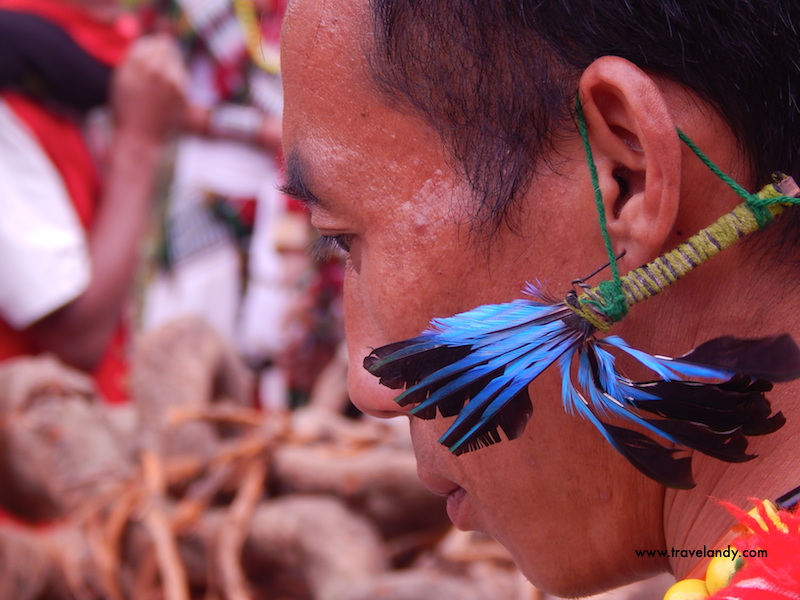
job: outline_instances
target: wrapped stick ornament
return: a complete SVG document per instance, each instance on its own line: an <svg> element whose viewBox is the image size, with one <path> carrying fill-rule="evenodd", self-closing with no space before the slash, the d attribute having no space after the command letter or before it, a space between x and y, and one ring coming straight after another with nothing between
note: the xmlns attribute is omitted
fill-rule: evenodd
<svg viewBox="0 0 800 600"><path fill-rule="evenodd" d="M500 429L508 440L520 436L533 412L527 386L550 366L557 363L562 375L562 398L566 412L588 419L611 445L644 474L667 486L685 489L694 487L689 456L680 456L682 448L690 448L727 462L743 462L755 457L747 452L747 437L773 432L785 423L782 413L773 413L765 394L775 383L800 377L800 350L788 334L760 339L716 338L677 359L654 355L629 347L619 336L595 337L596 332L607 332L634 304L652 297L710 258L768 224L788 206L800 204L800 189L792 178L780 174L757 194L749 194L715 167L680 130L681 139L717 174L745 199L740 205L666 254L620 278L606 228L597 178L579 105L578 112L613 278L579 294L572 291L561 301L545 298L537 287L529 284L525 291L528 297L501 304L486 305L446 318L436 319L419 336L375 349L364 360L364 367L387 387L404 390L395 400L401 406L413 405L410 414L427 420L439 414L456 418L439 441L457 455L502 441ZM615 367L616 355L627 355L656 374L652 381L634 381L620 374ZM637 431L611 422L629 423L672 444L668 447Z"/></svg>

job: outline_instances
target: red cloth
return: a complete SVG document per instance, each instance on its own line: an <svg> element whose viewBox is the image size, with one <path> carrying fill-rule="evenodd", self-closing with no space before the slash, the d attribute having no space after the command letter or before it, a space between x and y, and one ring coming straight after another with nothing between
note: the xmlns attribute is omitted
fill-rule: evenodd
<svg viewBox="0 0 800 600"><path fill-rule="evenodd" d="M1 96L17 115L31 130L47 155L61 175L82 225L89 231L101 191L100 181L95 164L84 139L78 123L71 118L53 111L19 94L5 91ZM59 0L0 0L0 8L38 15L56 24L72 36L85 50L104 63L115 66L123 59L137 31L126 18L110 23L103 23L93 19L78 7ZM113 336L98 368L92 373L105 400L111 403L124 402L127 398L125 387L127 372L125 327L121 325ZM27 354L35 354L37 350L24 332L17 331L0 320L0 360Z"/></svg>
<svg viewBox="0 0 800 600"><path fill-rule="evenodd" d="M57 25L66 32L92 56L110 66L117 66L124 57L131 43L139 34L139 27L135 18L127 13L112 23L107 23L96 20L79 7L64 0L0 0L0 8L13 11L37 15Z"/></svg>

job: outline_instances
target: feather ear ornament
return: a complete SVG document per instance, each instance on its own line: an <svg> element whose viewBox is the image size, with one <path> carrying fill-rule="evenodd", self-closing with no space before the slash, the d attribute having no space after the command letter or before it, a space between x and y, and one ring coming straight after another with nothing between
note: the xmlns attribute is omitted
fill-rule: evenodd
<svg viewBox="0 0 800 600"><path fill-rule="evenodd" d="M682 357L673 358L650 354L633 348L617 336L595 337L623 318L631 306L655 295L721 251L768 224L787 207L800 205L800 188L791 177L780 174L757 194L750 194L717 168L679 129L677 134L715 174L724 180L744 199L735 209L666 254L620 277L605 225L604 211L581 105L577 104L578 122L592 176L599 215L613 278L579 294L572 290L562 301L545 298L537 286L528 284L525 297L504 304L486 305L446 318L436 319L419 336L375 349L364 360L364 367L388 388L405 390L394 399L400 406L413 406L410 413L419 418L456 417L439 441L457 455L493 444L520 435L533 413L527 386L551 365L557 364L562 376L562 399L566 412L589 420L609 443L642 473L666 486L687 490L694 486L689 456L679 456L686 447L727 462L744 462L756 456L747 452L748 437L772 433L785 423L781 412L773 413L765 394L776 383L800 377L800 350L789 334L759 339L717 338L701 345ZM634 382L617 371L614 361L625 354L654 373L652 380ZM618 423L636 424L646 435ZM670 443L670 447L654 440L650 434Z"/></svg>

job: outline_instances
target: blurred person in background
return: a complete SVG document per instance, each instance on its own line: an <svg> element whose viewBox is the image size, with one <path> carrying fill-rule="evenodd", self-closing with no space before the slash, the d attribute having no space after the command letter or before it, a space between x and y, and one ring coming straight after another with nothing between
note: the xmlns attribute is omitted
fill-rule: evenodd
<svg viewBox="0 0 800 600"><path fill-rule="evenodd" d="M178 141L173 174L158 245L156 269L148 283L143 303L142 328L148 330L184 314L202 315L262 375L259 395L267 405L286 406L286 373L278 364L286 342L285 321L288 307L287 270L280 246L281 231L295 215L287 214L285 198L279 192L281 120L283 106L278 49L279 32L284 9L282 0L173 0L144 5L145 22L153 29L170 31L179 41L189 72L188 111L183 134Z"/></svg>
<svg viewBox="0 0 800 600"><path fill-rule="evenodd" d="M118 403L125 399L127 309L142 239L153 207L153 188L165 143L183 115L186 72L176 47L166 35L137 39L137 25L115 1L1 0L0 7L0 204L3 216L0 220L0 359L49 351L67 364L93 375L105 400ZM88 111L107 104L111 113L111 135L106 148L90 148L85 129Z"/></svg>

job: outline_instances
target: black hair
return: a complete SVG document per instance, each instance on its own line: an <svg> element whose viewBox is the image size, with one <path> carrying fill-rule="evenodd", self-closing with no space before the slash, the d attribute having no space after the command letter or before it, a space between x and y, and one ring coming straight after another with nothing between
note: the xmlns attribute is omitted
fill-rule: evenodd
<svg viewBox="0 0 800 600"><path fill-rule="evenodd" d="M475 194L479 227L494 229L512 219L514 202L527 190L535 169L558 136L574 134L573 108L579 75L595 59L606 54L624 57L647 71L682 84L713 106L729 123L752 162L758 187L769 181L772 172L779 169L800 179L800 1L796 0L371 0L375 33L369 59L375 79L388 98L396 98L419 113L440 133ZM783 238L788 245L800 240L800 210L784 217Z"/></svg>

